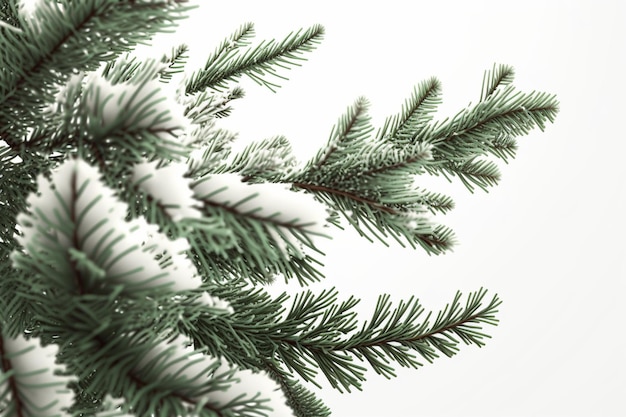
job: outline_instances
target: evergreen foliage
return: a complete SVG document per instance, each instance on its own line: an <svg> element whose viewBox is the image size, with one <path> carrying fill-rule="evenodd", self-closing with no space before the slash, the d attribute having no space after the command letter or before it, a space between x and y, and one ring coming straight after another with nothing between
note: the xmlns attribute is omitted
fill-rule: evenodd
<svg viewBox="0 0 626 417"><path fill-rule="evenodd" d="M319 385L321 375L340 391L359 389L368 368L386 377L394 376L394 366L417 368L441 355L454 356L461 343L482 346L485 342L484 325L495 325L500 300L481 289L464 297L459 294L438 314L426 313L416 298L395 302L382 294L368 321L360 322L353 308L360 302L353 297L342 299L335 290L271 297L262 286L278 278L298 280L303 287L322 278L316 240L347 223L368 239L422 248L430 254L442 253L454 244L452 230L432 222L430 216L454 208L450 197L415 186L416 175L456 176L470 190L497 185L500 174L490 156L507 161L515 156L517 138L554 120L558 110L554 95L521 92L512 87L513 69L500 64L485 74L479 102L447 120L433 121L441 96L440 82L433 78L419 84L397 114L388 118L376 134L369 118L367 100L359 98L337 122L326 145L306 163L298 164L285 137L276 137L253 143L234 155L230 147L235 135L219 127L218 119L230 115L232 101L244 97L236 81L245 76L275 91L283 77L282 69L296 67L324 36L321 25L293 33L281 41L253 42L254 26L246 23L218 46L203 68L181 78L189 50L184 44L159 59L140 60L127 53L157 33L170 29L193 8L183 0L40 0L30 9L13 0L0 0L0 410L3 416L241 416L288 415L320 417L331 413L304 383ZM180 82L176 97L167 96L163 84Z"/></svg>

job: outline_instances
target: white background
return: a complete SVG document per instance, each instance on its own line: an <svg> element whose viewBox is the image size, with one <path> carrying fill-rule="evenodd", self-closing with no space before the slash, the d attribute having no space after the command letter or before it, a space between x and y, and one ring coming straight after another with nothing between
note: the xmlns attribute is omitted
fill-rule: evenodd
<svg viewBox="0 0 626 417"><path fill-rule="evenodd" d="M192 68L197 68L222 39L249 20L256 24L258 39L282 38L293 30L321 22L326 28L325 40L302 67L287 72L290 79L277 94L244 81L248 97L235 103L236 111L223 125L241 133L241 141L256 140L280 134L287 135L303 160L326 142L333 123L358 96L370 98L375 125L379 126L387 115L396 113L416 83L433 75L443 81L443 115L454 113L479 97L483 72L495 63L511 64L516 70L516 85L523 91L539 90L557 94L561 109L555 124L521 139L517 159L502 168L503 178L499 186L486 193L471 194L461 186L429 181L439 191L454 196L456 210L436 220L455 229L459 243L452 253L430 258L424 252L369 243L350 231L335 230L333 241L322 241L327 279L314 289L336 286L342 294L362 297L362 314L370 313L379 293L390 293L395 301L415 293L427 309L441 309L459 289L465 293L484 287L501 296L500 326L487 329L493 337L483 349L467 346L453 359L442 358L417 370L398 369L398 377L389 381L371 372L362 392L342 394L325 387L319 394L337 417L396 416L626 416L626 352L624 292L626 288L624 157L625 147L626 3L619 1L339 1L329 2L246 1L204 2L174 35L158 38L157 45L168 48L179 39L191 45Z"/></svg>

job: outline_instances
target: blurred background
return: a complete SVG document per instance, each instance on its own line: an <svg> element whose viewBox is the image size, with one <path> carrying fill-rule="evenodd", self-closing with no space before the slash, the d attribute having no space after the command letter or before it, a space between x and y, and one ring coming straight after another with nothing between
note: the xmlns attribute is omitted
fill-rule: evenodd
<svg viewBox="0 0 626 417"><path fill-rule="evenodd" d="M302 161L313 155L326 141L335 121L359 95L369 98L374 124L380 127L386 116L397 113L417 82L435 75L443 83L443 103L437 117L452 115L479 98L483 73L495 63L511 64L517 70L515 84L521 91L546 91L558 95L561 110L555 124L520 139L517 158L501 168L503 180L487 194L479 190L472 194L461 185L427 177L419 183L452 196L457 204L452 213L435 219L455 229L459 243L454 251L437 257L414 250L368 242L351 231L332 230L335 239L322 242L327 280L313 286L316 291L334 286L347 298L351 293L361 298L362 319L369 317L379 294L388 292L395 301L417 295L427 310L443 308L459 289L466 293L484 287L503 298L498 327L486 329L493 337L485 347L464 346L456 357L440 359L417 370L397 369L397 378L389 380L370 372L362 391L343 395L327 386L318 393L338 417L417 416L626 416L626 338L624 334L626 277L625 244L626 178L624 121L626 84L626 3L621 1L394 1L349 1L306 2L268 1L201 2L175 33L155 39L155 47L167 50L181 41L191 45L189 71L200 67L219 42L245 22L255 22L258 39L284 38L289 32L321 22L326 28L325 40L301 67L282 73L290 78L276 94L245 80L246 98L234 103L235 111L221 126L240 133L241 144L281 134L289 138ZM269 290L297 292L297 285L277 283Z"/></svg>

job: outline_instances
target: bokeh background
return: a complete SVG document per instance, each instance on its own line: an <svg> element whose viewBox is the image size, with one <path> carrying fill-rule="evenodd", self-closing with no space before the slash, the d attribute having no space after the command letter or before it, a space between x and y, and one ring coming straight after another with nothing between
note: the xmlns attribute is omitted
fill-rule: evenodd
<svg viewBox="0 0 626 417"><path fill-rule="evenodd" d="M459 243L452 252L434 258L421 251L367 242L351 231L334 230L334 240L322 242L327 280L312 287L317 290L336 286L342 294L362 297L361 311L367 318L380 293L389 293L395 301L416 294L427 309L440 310L460 289L465 293L484 287L501 296L500 326L487 329L493 337L484 348L465 347L452 359L442 358L417 370L398 369L397 378L389 380L370 372L362 391L343 395L327 387L318 392L338 417L416 416L626 416L625 302L626 278L625 244L626 112L626 2L617 0L437 1L242 1L214 2L196 0L198 7L175 33L155 39L155 47L167 49L181 41L191 45L190 70L199 67L220 41L245 22L255 22L258 39L282 38L290 32L319 22L327 28L325 40L302 67L284 73L290 78L276 94L245 80L246 98L235 103L235 113L221 124L240 133L241 143L281 134L289 138L301 159L310 157L325 143L335 121L359 95L369 98L374 123L379 126L387 116L398 112L415 84L433 75L443 82L443 101L438 116L451 115L479 98L483 73L495 63L511 64L517 72L515 84L522 91L545 91L557 94L561 109L555 124L521 139L517 158L502 168L503 180L489 192L470 193L461 185L430 177L422 180L433 189L455 197L456 210L435 220L455 229ZM298 292L297 286L276 283L270 290Z"/></svg>

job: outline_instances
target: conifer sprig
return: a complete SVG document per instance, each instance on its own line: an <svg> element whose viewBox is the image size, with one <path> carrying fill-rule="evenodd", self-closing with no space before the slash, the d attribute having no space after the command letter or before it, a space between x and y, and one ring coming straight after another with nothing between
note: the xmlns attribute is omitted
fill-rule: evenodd
<svg viewBox="0 0 626 417"><path fill-rule="evenodd" d="M494 64L492 70L486 72L483 79L482 89L480 99L481 102L496 91L499 87L508 85L512 83L514 79L514 69L510 66L502 64L498 65Z"/></svg>
<svg viewBox="0 0 626 417"><path fill-rule="evenodd" d="M203 249L197 255L202 257L202 262L219 269L226 268L221 272L231 274L236 271L237 276L245 276L252 280L264 282L272 282L275 276L283 275L287 278L295 277L303 284L313 281L318 281L322 276L315 266L320 263L305 252L305 248L318 252L313 241L314 236L324 235L324 230L303 216L302 211L295 211L291 214L284 210L266 210L267 200L260 200L258 196L273 195L277 201L284 198L284 193L293 193L280 184L251 184L242 182L245 178L232 174L219 174L199 180L194 186L195 197L202 202L202 210L206 217L221 219L234 238L234 245L223 259L215 260ZM307 200L303 194L302 205L316 203L312 200Z"/></svg>
<svg viewBox="0 0 626 417"><path fill-rule="evenodd" d="M388 294L380 296L371 319L359 326L354 308L360 301L353 296L338 304L338 293L334 290L323 291L316 295L309 291L296 295L288 312L284 307L287 296L283 294L274 300L258 291L242 291L235 294L224 288L213 288L211 292L228 300L236 312L240 303L252 302L259 307L254 317L242 312L212 320L213 326L200 317L195 325L187 327L192 338L201 346L211 346L214 339L219 338L225 344L219 350L229 352L228 357L250 359L244 366L260 366L255 358L263 357L277 359L286 372L294 372L306 381L316 384L317 371L322 372L334 388L341 390L360 389L367 370L361 363L365 363L377 373L389 378L395 376L395 365L414 368L423 366L422 359L430 363L441 354L450 357L458 352L460 343L484 346L484 339L491 337L483 332L483 325L496 325L498 321L495 316L501 303L497 295L485 303L486 291L482 289L468 295L464 307L461 303L461 293L457 293L452 301L432 319L433 313L428 313L424 318L424 309L416 298L400 302L394 307ZM254 320L264 329L258 333Z"/></svg>
<svg viewBox="0 0 626 417"><path fill-rule="evenodd" d="M316 157L307 163L307 170L314 170L325 169L340 164L347 163L349 167L355 161L360 161L360 157L348 152L355 147L365 146L367 140L373 128L371 124L371 119L368 114L369 102L365 97L359 97L352 106L348 107L346 112L339 120L332 130L327 145L319 151ZM341 176L336 180L341 180Z"/></svg>
<svg viewBox="0 0 626 417"><path fill-rule="evenodd" d="M37 126L40 110L53 101L54 95L69 77L82 71L94 71L101 63L115 59L122 52L129 51L139 43L144 42L154 34L174 25L190 8L185 0L150 2L89 0L78 2L64 1L41 2L41 6L34 10L34 15L31 19L18 14L21 24L21 32L17 33L1 28L0 45L0 66L7 69L0 73L0 137L12 146L17 146L27 127Z"/></svg>
<svg viewBox="0 0 626 417"><path fill-rule="evenodd" d="M279 383L285 395L288 404L292 409L296 417L305 417L310 416L323 417L327 417L331 415L330 409L325 405L309 390L304 387L297 381L292 379L291 375L285 373L280 370L272 363L267 363L265 367L269 375Z"/></svg>
<svg viewBox="0 0 626 417"><path fill-rule="evenodd" d="M186 94L192 94L210 88L218 90L222 90L226 88L229 82L238 80L241 76L245 75L258 83L274 91L280 86L271 80L273 78L288 79L277 71L277 67L284 69L300 65L303 59L302 54L313 50L323 37L324 31L322 26L316 25L306 30L292 33L279 43L274 40L265 41L240 53L239 48L244 45L241 40L250 38L253 32L251 26L245 25L230 38L229 42L222 45L208 61L204 69L195 73L187 83Z"/></svg>
<svg viewBox="0 0 626 417"><path fill-rule="evenodd" d="M187 53L189 51L189 47L184 44L172 49L171 54L162 56L161 62L167 67L160 70L159 73L161 80L165 83L170 82L172 78L175 74L180 73L184 70L185 63L188 58Z"/></svg>
<svg viewBox="0 0 626 417"><path fill-rule="evenodd" d="M250 45L250 40L255 37L255 32L253 23L247 22L227 38L223 40L213 53L207 59L203 71L210 71L211 68L218 67L225 64L229 60L233 59L235 55L239 52L238 49ZM193 81L190 80L187 84L186 94L193 94L207 88L200 87L201 84L196 84L194 89ZM199 80L200 72L198 72L194 78Z"/></svg>
<svg viewBox="0 0 626 417"><path fill-rule="evenodd" d="M454 240L452 232L442 226L407 228L407 220L410 225L421 224L424 211L445 211L452 207L451 198L415 188L421 174L442 175L448 179L456 177L472 192L476 186L486 191L498 183L500 176L498 166L487 158L490 154L505 161L515 156L516 144L515 138L529 133L535 126L543 130L547 122L552 122L558 111L558 103L553 95L535 92L524 94L512 88L513 71L509 66L500 65L485 73L480 101L477 105L461 111L451 119L432 122L436 107L440 102L440 83L433 78L421 83L404 105L400 113L387 119L374 140L370 136L372 129L367 111L368 102L360 98L336 124L332 131L328 144L298 172L289 178L295 186L311 192L344 217L361 235L388 243L388 236L401 243L405 238L411 246L420 245L430 253L439 253L451 247Z"/></svg>
<svg viewBox="0 0 626 417"><path fill-rule="evenodd" d="M212 91L205 90L195 95L188 100L188 104L185 110L185 114L195 125L203 125L218 118L226 117L230 115L232 110L230 102L237 99L243 98L245 94L243 88L236 86L230 90L226 91L222 94Z"/></svg>
<svg viewBox="0 0 626 417"><path fill-rule="evenodd" d="M414 90L412 95L406 100L401 113L386 119L383 126L377 134L378 140L391 140L394 144L401 145L414 142L414 135L432 120L439 104L441 103L441 82L434 77L420 83Z"/></svg>

